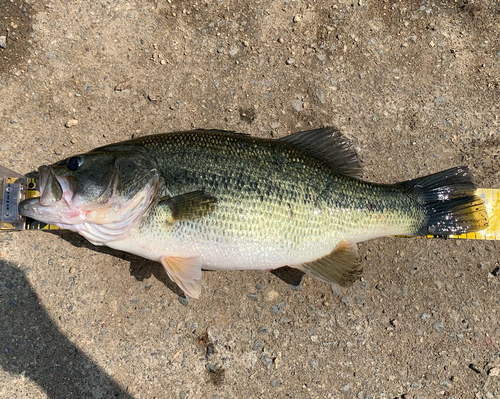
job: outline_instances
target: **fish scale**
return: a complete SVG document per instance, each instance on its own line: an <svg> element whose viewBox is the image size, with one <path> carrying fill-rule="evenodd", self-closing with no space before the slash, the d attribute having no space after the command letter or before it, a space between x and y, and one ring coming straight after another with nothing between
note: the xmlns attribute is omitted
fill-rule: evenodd
<svg viewBox="0 0 500 399"><path fill-rule="evenodd" d="M339 175L316 159L284 143L224 132L194 131L136 139L135 144L143 146L154 160L161 175L165 177L166 189L174 196L185 192L203 190L217 197L217 209L210 215L195 221L180 222L170 227L163 223L165 216L160 212L151 214L141 228L140 235L150 235L152 231L164 231L157 244L167 243L183 256L202 255L205 267L240 268L252 268L258 263L271 269L285 264L294 265L310 261L331 252L342 240L359 241L367 235L376 236L394 234L418 228L423 217L423 208L404 189L371 184ZM230 243L231 248L213 248L216 242ZM346 219L344 213L347 209L350 217ZM184 242L191 242L188 250ZM259 253L258 258L250 253Z"/></svg>
<svg viewBox="0 0 500 399"><path fill-rule="evenodd" d="M41 197L23 201L19 208L23 215L79 232L93 242L161 262L168 274L189 296L199 297L201 289L201 268L217 270L272 269L288 265L299 269L329 283L350 284L362 271L356 259L358 242L387 235L467 234L484 229L488 222L483 201L475 195L470 173L466 167L458 167L432 175L392 185L375 184L360 180L359 160L350 142L335 129L325 128L295 134L276 140L259 138L225 131L199 130L147 136L105 146L40 169Z"/></svg>

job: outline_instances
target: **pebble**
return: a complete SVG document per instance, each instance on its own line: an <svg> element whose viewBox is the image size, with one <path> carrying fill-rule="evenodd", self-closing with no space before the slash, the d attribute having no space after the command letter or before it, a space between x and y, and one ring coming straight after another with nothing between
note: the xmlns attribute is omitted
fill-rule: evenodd
<svg viewBox="0 0 500 399"><path fill-rule="evenodd" d="M488 370L488 375L491 376L499 376L500 374L500 368L498 367L492 367L492 368Z"/></svg>
<svg viewBox="0 0 500 399"><path fill-rule="evenodd" d="M75 267L71 267L69 271L70 274L74 274L76 272L76 268Z"/></svg>
<svg viewBox="0 0 500 399"><path fill-rule="evenodd" d="M286 63L287 65L291 65L295 64L295 60L294 58L291 58L287 59Z"/></svg>
<svg viewBox="0 0 500 399"><path fill-rule="evenodd" d="M443 332L444 327L444 323L441 321L433 324L433 326L432 326L435 331L439 333Z"/></svg>
<svg viewBox="0 0 500 399"><path fill-rule="evenodd" d="M284 302L282 302L275 305L271 306L270 310L275 314L280 314L286 305L286 303Z"/></svg>
<svg viewBox="0 0 500 399"><path fill-rule="evenodd" d="M78 124L78 120L76 119L71 119L67 121L65 125L68 128L75 126Z"/></svg>
<svg viewBox="0 0 500 399"><path fill-rule="evenodd" d="M421 321L424 321L431 318L431 315L427 313L423 313L421 316Z"/></svg>
<svg viewBox="0 0 500 399"><path fill-rule="evenodd" d="M271 366L273 362L272 358L268 357L264 355L262 356L261 356L260 360L266 368L267 369L269 369Z"/></svg>
<svg viewBox="0 0 500 399"><path fill-rule="evenodd" d="M325 97L323 92L319 92L315 94L317 95L316 96L320 102L320 103L324 104L325 102Z"/></svg>
<svg viewBox="0 0 500 399"><path fill-rule="evenodd" d="M309 363L312 368L317 368L319 364L318 360L314 358L315 359L311 359Z"/></svg>
<svg viewBox="0 0 500 399"><path fill-rule="evenodd" d="M239 51L237 47L234 47L229 50L229 55L234 57L238 52Z"/></svg>
<svg viewBox="0 0 500 399"><path fill-rule="evenodd" d="M452 386L451 382L447 381L448 380L444 380L442 381L441 381L440 385L444 387L449 390L450 388L451 390Z"/></svg>
<svg viewBox="0 0 500 399"><path fill-rule="evenodd" d="M293 22L296 23L300 22L302 19L303 18L299 15L295 15L293 19Z"/></svg>
<svg viewBox="0 0 500 399"><path fill-rule="evenodd" d="M7 47L6 36L0 36L0 48L4 48L5 49Z"/></svg>
<svg viewBox="0 0 500 399"><path fill-rule="evenodd" d="M188 305L188 300L186 296L184 295L180 295L178 298L179 302L184 306L187 307Z"/></svg>
<svg viewBox="0 0 500 399"><path fill-rule="evenodd" d="M340 388L340 391L348 393L352 392L352 385L353 384L349 383L344 385Z"/></svg>
<svg viewBox="0 0 500 399"><path fill-rule="evenodd" d="M297 99L292 102L292 108L298 112L302 111L303 109L303 104L301 100Z"/></svg>
<svg viewBox="0 0 500 399"><path fill-rule="evenodd" d="M445 106L447 104L447 100L446 97L441 97L443 96L435 98L434 102L435 106Z"/></svg>
<svg viewBox="0 0 500 399"><path fill-rule="evenodd" d="M214 364L206 364L206 366L205 366L207 370L213 373L217 372L216 371L216 365Z"/></svg>
<svg viewBox="0 0 500 399"><path fill-rule="evenodd" d="M251 300L257 302L258 302L258 294L254 293L249 293L251 294L247 294L247 297Z"/></svg>
<svg viewBox="0 0 500 399"><path fill-rule="evenodd" d="M270 384L273 388L274 387L278 385L278 380L274 379L270 382Z"/></svg>

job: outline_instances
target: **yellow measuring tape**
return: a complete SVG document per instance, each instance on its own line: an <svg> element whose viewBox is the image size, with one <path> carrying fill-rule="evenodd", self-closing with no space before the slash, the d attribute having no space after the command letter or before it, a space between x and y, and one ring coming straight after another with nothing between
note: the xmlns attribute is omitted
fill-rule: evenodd
<svg viewBox="0 0 500 399"><path fill-rule="evenodd" d="M28 218L25 220L20 216L11 211L17 211L17 205L19 201L25 198L31 198L40 196L37 178L27 178L0 166L0 204L2 204L2 214L0 220L0 231L5 230L22 230L26 229L37 230L55 230L60 228L58 226L42 223ZM488 227L481 231L466 234L443 236L448 238L463 239L488 240L500 240L500 189L494 189L478 188L475 193L479 197L483 199L488 216ZM7 195L12 195L12 202L8 201ZM8 175L17 177L2 177L2 175ZM429 238L434 238L438 236L428 235ZM7 216L6 211L12 212Z"/></svg>
<svg viewBox="0 0 500 399"><path fill-rule="evenodd" d="M483 199L488 216L488 227L484 230L472 233L457 235L450 235L449 238L470 239L495 240L500 240L500 189L492 189L478 188L475 193L478 196Z"/></svg>

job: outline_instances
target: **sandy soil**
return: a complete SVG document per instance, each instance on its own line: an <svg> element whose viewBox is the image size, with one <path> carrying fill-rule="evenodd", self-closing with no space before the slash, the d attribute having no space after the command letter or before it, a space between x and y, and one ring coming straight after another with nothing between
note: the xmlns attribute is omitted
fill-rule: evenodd
<svg viewBox="0 0 500 399"><path fill-rule="evenodd" d="M312 127L336 125L353 141L365 166L365 179L389 184L462 164L469 165L479 186L500 187L499 145L500 5L496 0L391 1L373 0L262 1L170 0L153 1L1 0L0 5L0 36L6 36L5 48L0 48L0 164L22 173L94 147L140 135L194 128L214 128L239 131L262 137L277 137ZM361 244L364 278L349 289L335 288L307 276L297 287L268 272L213 272L204 274L202 299L185 303L158 264L109 250L93 247L77 235L27 232L0 235L0 397L5 398L314 398L500 398L500 279L497 275L499 244L495 242L384 238Z"/></svg>

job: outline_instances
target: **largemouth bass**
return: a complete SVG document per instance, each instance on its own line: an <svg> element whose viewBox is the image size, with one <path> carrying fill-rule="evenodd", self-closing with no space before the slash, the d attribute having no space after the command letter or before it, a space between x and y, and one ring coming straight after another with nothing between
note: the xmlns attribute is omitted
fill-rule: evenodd
<svg viewBox="0 0 500 399"><path fill-rule="evenodd" d="M25 200L20 205L20 213L40 221L78 232L94 244L107 246L161 262L169 276L190 297L199 298L202 269L217 270L274 269L284 266L297 268L326 282L348 285L360 275L361 267L357 259L357 242L389 235L439 235L460 234L481 230L487 227L487 214L482 200L474 195L474 188L468 167L458 167L432 175L392 185L370 183L360 180L361 168L354 147L341 133L331 127L295 134L275 140L216 130L198 130L146 136L106 146L39 168L41 197Z"/></svg>

